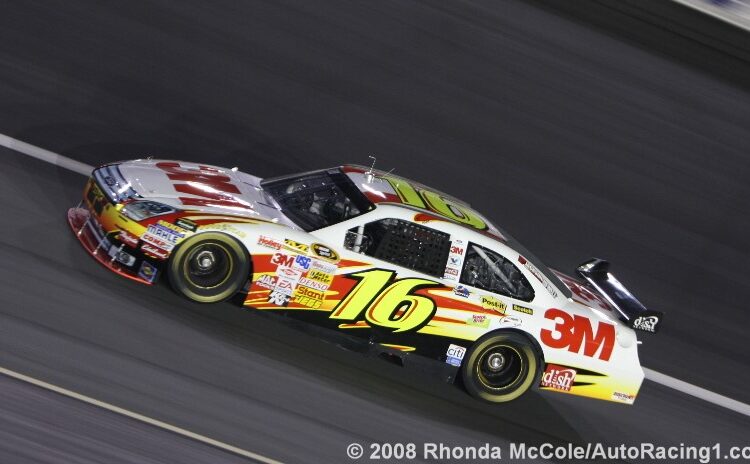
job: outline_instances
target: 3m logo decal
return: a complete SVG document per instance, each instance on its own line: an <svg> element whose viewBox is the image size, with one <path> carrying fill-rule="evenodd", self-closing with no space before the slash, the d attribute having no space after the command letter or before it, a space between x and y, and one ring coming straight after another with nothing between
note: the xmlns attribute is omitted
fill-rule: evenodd
<svg viewBox="0 0 750 464"><path fill-rule="evenodd" d="M430 320L436 311L436 306L433 300L425 296L412 294L418 289L432 287L441 287L440 283L428 280L416 278L409 278L394 280L395 272L381 269L374 269L343 276L359 281L334 309L330 317L334 319L353 320L359 319L363 313L368 323L378 326L393 329L396 333L420 328Z"/></svg>
<svg viewBox="0 0 750 464"><path fill-rule="evenodd" d="M271 261L273 265L274 264L284 267L292 267L295 262L295 255L289 255L282 253L275 253Z"/></svg>
<svg viewBox="0 0 750 464"><path fill-rule="evenodd" d="M237 200L236 196L242 192L231 182L231 178L215 168L204 166L193 168L182 167L178 162L160 162L155 165L165 172L170 180L175 182L173 186L177 192L189 194L201 198L187 197L178 197L184 205L199 206L218 206L250 209L249 204Z"/></svg>
<svg viewBox="0 0 750 464"><path fill-rule="evenodd" d="M605 361L610 360L615 341L615 325L600 321L595 332L589 318L578 315L572 315L557 308L550 308L545 313L545 318L556 322L554 330L542 329L540 338L544 344L552 348L561 349L566 349L571 352L580 353L582 348L585 356L598 358Z"/></svg>

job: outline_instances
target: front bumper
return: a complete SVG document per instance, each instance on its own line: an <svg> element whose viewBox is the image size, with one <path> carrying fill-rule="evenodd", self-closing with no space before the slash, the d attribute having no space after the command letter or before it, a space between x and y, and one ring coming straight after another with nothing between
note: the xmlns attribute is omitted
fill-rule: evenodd
<svg viewBox="0 0 750 464"><path fill-rule="evenodd" d="M160 272L158 266L148 261L139 253L113 238L109 237L97 220L87 209L79 207L69 208L67 215L68 223L85 250L101 264L115 273L132 280L149 285L154 284Z"/></svg>

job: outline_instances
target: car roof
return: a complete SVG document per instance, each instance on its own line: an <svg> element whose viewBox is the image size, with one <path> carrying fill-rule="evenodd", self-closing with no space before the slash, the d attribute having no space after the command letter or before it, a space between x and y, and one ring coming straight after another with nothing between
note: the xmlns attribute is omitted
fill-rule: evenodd
<svg viewBox="0 0 750 464"><path fill-rule="evenodd" d="M423 214L467 226L503 242L507 241L506 235L502 232L488 219L476 211L466 202L450 195L416 181L379 170L358 165L344 165L339 167L352 181L359 190L374 204L385 203L399 205L423 213Z"/></svg>

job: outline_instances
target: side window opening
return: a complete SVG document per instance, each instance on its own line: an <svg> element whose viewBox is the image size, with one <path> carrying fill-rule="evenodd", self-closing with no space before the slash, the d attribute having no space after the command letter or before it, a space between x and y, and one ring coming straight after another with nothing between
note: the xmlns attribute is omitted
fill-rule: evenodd
<svg viewBox="0 0 750 464"><path fill-rule="evenodd" d="M369 256L436 277L442 277L448 257L450 246L450 235L424 226L400 219L388 218L372 222L362 226L350 229L347 233L345 244L346 248Z"/></svg>
<svg viewBox="0 0 750 464"><path fill-rule="evenodd" d="M282 212L299 227L308 232L333 225L365 213L373 209L374 205L364 196L347 176L336 169L309 173L292 177L266 180L262 182L263 189L277 202Z"/></svg>
<svg viewBox="0 0 750 464"><path fill-rule="evenodd" d="M534 297L534 290L526 278L512 262L495 252L470 242L466 255L460 279L461 283L491 292L525 301L531 301Z"/></svg>

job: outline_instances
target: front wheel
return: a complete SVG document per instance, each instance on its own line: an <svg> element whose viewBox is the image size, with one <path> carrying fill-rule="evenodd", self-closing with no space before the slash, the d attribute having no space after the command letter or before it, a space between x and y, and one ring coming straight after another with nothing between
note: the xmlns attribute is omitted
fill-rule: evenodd
<svg viewBox="0 0 750 464"><path fill-rule="evenodd" d="M494 334L479 340L468 352L462 363L462 377L465 388L473 396L486 401L496 403L508 402L517 398L527 391L535 379L539 365L535 351L528 340L520 334L508 332Z"/></svg>
<svg viewBox="0 0 750 464"><path fill-rule="evenodd" d="M244 285L249 275L250 265L248 255L243 246L235 239L223 233L208 232L192 236L183 241L171 256L168 268L168 275L170 283L175 291L194 301L204 303L212 303L226 300L238 292Z"/></svg>

